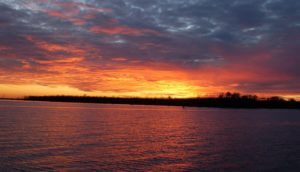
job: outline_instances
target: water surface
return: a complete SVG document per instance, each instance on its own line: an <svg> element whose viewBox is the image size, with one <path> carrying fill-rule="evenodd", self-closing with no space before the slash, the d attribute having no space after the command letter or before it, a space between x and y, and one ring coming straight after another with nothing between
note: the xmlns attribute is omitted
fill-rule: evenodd
<svg viewBox="0 0 300 172"><path fill-rule="evenodd" d="M300 110L272 110L260 109L256 110L172 107L160 106L116 105L86 104L19 101L0 101L0 171L12 171L16 170L35 171L55 171L59 170L82 171L92 170L111 171L296 171L300 171Z"/></svg>

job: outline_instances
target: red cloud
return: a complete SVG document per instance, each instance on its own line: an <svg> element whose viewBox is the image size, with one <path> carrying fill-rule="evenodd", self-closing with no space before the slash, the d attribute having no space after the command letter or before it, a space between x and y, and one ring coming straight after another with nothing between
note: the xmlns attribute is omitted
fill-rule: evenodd
<svg viewBox="0 0 300 172"><path fill-rule="evenodd" d="M157 32L152 30L146 29L141 29L133 28L126 26L115 26L109 27L95 26L90 28L90 31L94 33L99 33L111 35L118 35L116 34L123 35L140 36L146 34L158 34Z"/></svg>
<svg viewBox="0 0 300 172"><path fill-rule="evenodd" d="M121 57L114 57L116 58L112 58L112 61L123 62L129 60L127 58Z"/></svg>

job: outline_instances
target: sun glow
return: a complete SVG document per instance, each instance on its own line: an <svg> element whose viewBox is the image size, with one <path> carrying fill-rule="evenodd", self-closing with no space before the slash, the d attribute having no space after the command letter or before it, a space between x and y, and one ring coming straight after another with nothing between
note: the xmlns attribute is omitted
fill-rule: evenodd
<svg viewBox="0 0 300 172"><path fill-rule="evenodd" d="M81 96L85 95L90 96L103 96L126 97L181 97L179 98L188 97L197 97L197 87L188 85L174 81L170 82L160 81L158 83L148 84L143 85L143 90L139 91L126 91L122 92L114 91L84 91L73 87L62 85L49 86L37 85L22 85L4 84L0 84L0 91L1 89L0 97L5 98L11 97L16 98L20 98L24 96L39 95L70 95Z"/></svg>

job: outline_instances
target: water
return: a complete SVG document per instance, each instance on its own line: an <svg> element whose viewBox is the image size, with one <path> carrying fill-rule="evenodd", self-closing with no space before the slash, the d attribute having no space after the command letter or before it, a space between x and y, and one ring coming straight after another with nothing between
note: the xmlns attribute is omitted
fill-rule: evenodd
<svg viewBox="0 0 300 172"><path fill-rule="evenodd" d="M223 109L189 108L156 106L113 105L63 103L12 101L0 101L0 171L56 171L60 170L81 171L99 170L104 171L296 171L300 171L300 110L243 110Z"/></svg>

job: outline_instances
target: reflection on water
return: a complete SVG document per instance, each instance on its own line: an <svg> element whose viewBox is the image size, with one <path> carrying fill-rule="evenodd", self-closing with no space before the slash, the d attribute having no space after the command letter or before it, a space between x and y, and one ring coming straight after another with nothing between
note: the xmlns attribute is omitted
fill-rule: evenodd
<svg viewBox="0 0 300 172"><path fill-rule="evenodd" d="M296 110L234 110L185 108L177 107L118 105L82 104L64 103L32 102L8 101L0 101L0 170L38 170L91 170L96 169L112 171L169 171L191 171L195 170L210 171L300 171L300 113Z"/></svg>

